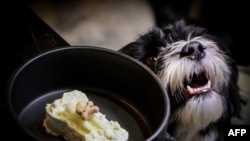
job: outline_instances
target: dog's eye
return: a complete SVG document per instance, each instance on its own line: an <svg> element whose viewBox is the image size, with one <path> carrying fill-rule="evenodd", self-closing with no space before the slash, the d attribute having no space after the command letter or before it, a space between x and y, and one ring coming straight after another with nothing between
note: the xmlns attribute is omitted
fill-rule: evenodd
<svg viewBox="0 0 250 141"><path fill-rule="evenodd" d="M149 57L147 58L145 64L146 62L146 65L152 69L153 68L154 68L156 60L156 57L152 56L154 57Z"/></svg>

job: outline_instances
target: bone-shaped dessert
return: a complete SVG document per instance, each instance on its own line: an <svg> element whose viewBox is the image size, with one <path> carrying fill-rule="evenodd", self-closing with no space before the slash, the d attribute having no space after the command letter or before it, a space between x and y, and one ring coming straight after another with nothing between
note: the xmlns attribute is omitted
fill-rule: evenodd
<svg viewBox="0 0 250 141"><path fill-rule="evenodd" d="M128 132L123 128L120 125L117 121L108 120L105 115L100 112L98 107L94 105L92 101L89 101L87 96L83 92L76 90L68 92L63 94L62 98L57 99L52 102L46 105L46 117L44 120L43 125L47 133L51 134L55 136L63 136L66 140L71 141L113 141L127 141L129 136Z"/></svg>

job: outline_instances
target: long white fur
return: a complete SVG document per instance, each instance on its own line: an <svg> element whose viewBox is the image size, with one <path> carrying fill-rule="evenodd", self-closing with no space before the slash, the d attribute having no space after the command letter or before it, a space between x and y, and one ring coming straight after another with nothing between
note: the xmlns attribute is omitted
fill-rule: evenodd
<svg viewBox="0 0 250 141"><path fill-rule="evenodd" d="M186 80L190 79L193 75L194 74L198 74L203 71L206 72L207 78L211 79L212 89L218 89L223 85L227 84L229 78L230 72L228 66L226 62L229 61L218 48L216 44L213 42L209 40L202 37L196 37L194 38L186 41L182 40L169 45L168 47L162 47L159 56L165 59L166 60L163 68L162 70L164 71L159 72L158 75L162 81L165 86L170 84L172 95L179 88L183 89L184 88L183 84L184 80ZM199 42L207 48L203 51L206 53L205 58L198 62L193 60L191 60L188 58L180 58L180 53L183 47L187 44L192 41L196 41Z"/></svg>
<svg viewBox="0 0 250 141"><path fill-rule="evenodd" d="M198 132L206 127L210 123L215 121L221 117L223 113L225 105L224 106L225 100L223 97L223 92L219 89L223 86L227 86L230 76L230 69L227 64L229 60L230 61L218 47L216 43L208 39L201 37L189 38L192 36L188 36L187 40L183 40L170 44L166 47L163 46L157 59L166 60L162 66L161 65L162 70L157 74L162 81L165 86L169 86L171 92L178 102L182 97L174 94L179 94L178 91L183 91L185 88L184 83L183 85L184 80L190 80L194 74L200 74L201 72L205 72L206 76L211 82L211 87L212 91L204 97L191 97L182 108L180 108L172 115L170 119L170 123L174 121L178 122L180 126L176 129L175 136L177 141L190 141L201 140L198 138L193 138L194 136L199 137ZM194 42L192 41L198 42L207 48L204 49L205 55L200 61L194 60L187 57L180 57L180 53L183 47L190 42ZM204 139L203 141L214 139L218 136L216 132L214 132L207 135L208 138L200 137Z"/></svg>

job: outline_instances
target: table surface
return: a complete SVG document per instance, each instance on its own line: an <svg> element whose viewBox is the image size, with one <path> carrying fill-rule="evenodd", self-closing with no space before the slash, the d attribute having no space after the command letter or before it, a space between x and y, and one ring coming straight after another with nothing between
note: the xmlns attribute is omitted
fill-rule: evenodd
<svg viewBox="0 0 250 141"><path fill-rule="evenodd" d="M19 5L15 11L4 11L7 13L15 13L13 14L7 14L6 19L4 22L6 29L5 28L6 33L4 38L3 43L7 43L2 46L4 50L2 52L1 64L2 72L1 70L0 83L1 87L0 92L0 119L2 123L1 125L4 132L3 136L3 138L14 139L18 138L26 140L33 140L26 136L23 132L17 125L15 121L12 117L7 103L6 97L8 82L11 76L20 65L32 57L41 53L48 50L60 47L66 47L70 45L58 34L52 29L33 11L27 6L24 3L23 5Z"/></svg>

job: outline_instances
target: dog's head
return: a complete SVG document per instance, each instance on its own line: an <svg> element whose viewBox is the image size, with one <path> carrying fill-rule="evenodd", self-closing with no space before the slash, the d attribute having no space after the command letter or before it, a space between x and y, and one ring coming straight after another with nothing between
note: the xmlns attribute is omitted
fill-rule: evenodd
<svg viewBox="0 0 250 141"><path fill-rule="evenodd" d="M141 36L134 42L130 43L121 49L120 51L135 58L143 63L153 70L159 77L168 91L171 103L171 109L173 113L171 120L179 120L184 125L190 124L200 126L207 126L209 123L217 121L218 119L230 117L234 115L238 115L240 108L237 83L237 68L235 63L230 57L230 53L227 47L217 38L211 35L203 28L191 25L185 25L184 21L180 20L175 23L164 28L155 28L146 34Z"/></svg>

